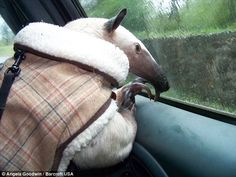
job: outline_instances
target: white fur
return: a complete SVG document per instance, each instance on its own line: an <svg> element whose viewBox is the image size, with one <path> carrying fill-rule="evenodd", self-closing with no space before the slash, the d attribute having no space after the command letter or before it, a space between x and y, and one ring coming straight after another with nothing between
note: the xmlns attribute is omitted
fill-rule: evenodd
<svg viewBox="0 0 236 177"><path fill-rule="evenodd" d="M128 116L121 115L121 114L117 112L114 116L104 128L89 144L86 148L76 153L73 160L78 167L83 169L92 168L99 168L114 165L123 160L128 156L132 148L133 143L135 138L137 128L135 119L133 115L130 115L130 112L127 114Z"/></svg>
<svg viewBox="0 0 236 177"><path fill-rule="evenodd" d="M138 43L143 46L142 47L146 48L145 47L140 40L135 37L131 32L122 26L121 25L115 30L114 34L109 34L104 30L105 28L104 24L108 21L108 19L100 18L82 18L72 21L65 25L65 28L71 29L73 31L82 32L90 35L91 36L105 40L110 42L120 48L123 51L127 49L133 50L131 48L134 43Z"/></svg>
<svg viewBox="0 0 236 177"><path fill-rule="evenodd" d="M109 19L99 18L83 18L72 21L65 25L65 28L67 28L73 31L82 32L94 37L104 40L105 40L113 44L121 49L127 55L128 59L134 63L139 63L140 60L146 60L148 64L149 61L156 62L155 60L147 49L141 41L137 38L128 30L121 25L113 32L112 33L108 33L105 29L104 23L105 24L108 20ZM146 53L146 55L137 55L135 49L135 44L139 43L143 52L140 52L144 54ZM132 70L135 74L135 71L130 64L130 71Z"/></svg>
<svg viewBox="0 0 236 177"><path fill-rule="evenodd" d="M79 168L84 168L82 169L90 168L94 168L110 166L115 164L125 159L129 154L132 148L132 145L134 141L137 129L136 122L133 115L130 116L130 111L124 112L124 116L117 112L118 107L114 100L112 102L108 109L92 124L72 141L66 148L63 153L63 156L58 167L58 171L63 172L66 170L71 160L73 160Z"/></svg>
<svg viewBox="0 0 236 177"><path fill-rule="evenodd" d="M54 56L81 63L86 65L91 66L111 76L116 79L118 83L122 84L125 80L128 74L129 68L129 62L127 56L117 47L111 43L104 40L93 37L81 32L76 32L66 28L54 25L41 22L32 23L24 28L16 35L15 39L15 43L17 43L34 49L35 50Z"/></svg>
<svg viewBox="0 0 236 177"><path fill-rule="evenodd" d="M108 19L102 18L79 18L81 19L74 20L66 24L64 27L74 31L86 33L94 37L100 38L105 40L104 37L105 36L104 33L104 27L105 21L106 23Z"/></svg>
<svg viewBox="0 0 236 177"><path fill-rule="evenodd" d="M104 32L105 27L104 25L108 20L109 19L101 18L82 18L75 20L68 23L63 27L70 29L74 31L86 33L92 36L104 39L105 38L109 39L110 37L111 36L107 36L107 32ZM131 32L122 26L121 25L114 31L119 34L118 35L112 37L116 37L119 38L120 41L114 40L110 42L112 42L116 43L117 41L117 44L123 41L123 42L130 41L136 42L140 42L140 40L135 37Z"/></svg>

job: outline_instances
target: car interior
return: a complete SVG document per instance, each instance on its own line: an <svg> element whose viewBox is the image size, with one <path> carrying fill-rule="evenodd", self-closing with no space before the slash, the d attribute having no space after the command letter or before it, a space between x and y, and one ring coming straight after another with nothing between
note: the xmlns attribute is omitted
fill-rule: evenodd
<svg viewBox="0 0 236 177"><path fill-rule="evenodd" d="M99 176L120 177L236 177L236 114L217 110L196 104L183 101L162 95L156 102L148 99L147 94L144 93L136 96L136 118L138 127L136 137L131 154L123 162L111 167L100 169L95 169L81 170L72 163L68 167L67 171L72 172L78 176L84 176L88 177L92 176L101 177ZM86 18L90 15L86 12L85 1L73 0L0 0L0 14L11 30L15 34L25 26L32 22L45 22L62 26L71 21L80 18ZM235 102L236 94L234 87L231 97ZM152 53L153 56L159 56L158 50L151 50L157 53ZM235 38L232 33L232 40ZM155 48L155 44L150 47ZM172 68L168 68L167 72ZM170 90L172 86L170 82ZM127 18L130 18L128 13Z"/></svg>

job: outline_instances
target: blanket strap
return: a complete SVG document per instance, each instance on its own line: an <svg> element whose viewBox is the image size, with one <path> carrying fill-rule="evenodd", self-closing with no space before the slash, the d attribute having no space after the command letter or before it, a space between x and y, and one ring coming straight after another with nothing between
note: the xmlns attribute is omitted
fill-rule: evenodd
<svg viewBox="0 0 236 177"><path fill-rule="evenodd" d="M0 121L5 108L8 96L10 92L11 87L16 77L20 74L21 70L19 66L24 58L25 58L24 53L24 51L20 50L17 49L14 55L14 57L15 61L13 65L6 70L4 74L4 78L0 89Z"/></svg>

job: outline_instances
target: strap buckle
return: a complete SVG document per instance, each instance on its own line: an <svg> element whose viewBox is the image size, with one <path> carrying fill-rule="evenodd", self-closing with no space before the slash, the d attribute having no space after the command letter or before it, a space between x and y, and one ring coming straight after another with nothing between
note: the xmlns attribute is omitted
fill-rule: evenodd
<svg viewBox="0 0 236 177"><path fill-rule="evenodd" d="M16 77L20 74L21 70L19 66L21 63L23 59L25 59L24 51L20 50L17 49L14 56L15 61L14 64L5 71L3 80L2 84L0 88L0 121L2 116L6 105L7 99L8 96L12 85Z"/></svg>
<svg viewBox="0 0 236 177"><path fill-rule="evenodd" d="M14 55L14 57L15 61L13 65L6 70L6 73L10 73L9 72L13 73L15 77L19 75L21 71L20 67L19 66L24 58L25 58L24 51L17 49Z"/></svg>

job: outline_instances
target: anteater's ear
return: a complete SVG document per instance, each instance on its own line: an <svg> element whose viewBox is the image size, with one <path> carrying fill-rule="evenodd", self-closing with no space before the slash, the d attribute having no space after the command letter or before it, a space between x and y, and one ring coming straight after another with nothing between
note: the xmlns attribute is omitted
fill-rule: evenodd
<svg viewBox="0 0 236 177"><path fill-rule="evenodd" d="M127 9L123 9L114 17L113 17L107 21L104 25L105 29L110 33L111 33L116 30L121 23L124 18L125 17L127 13Z"/></svg>

